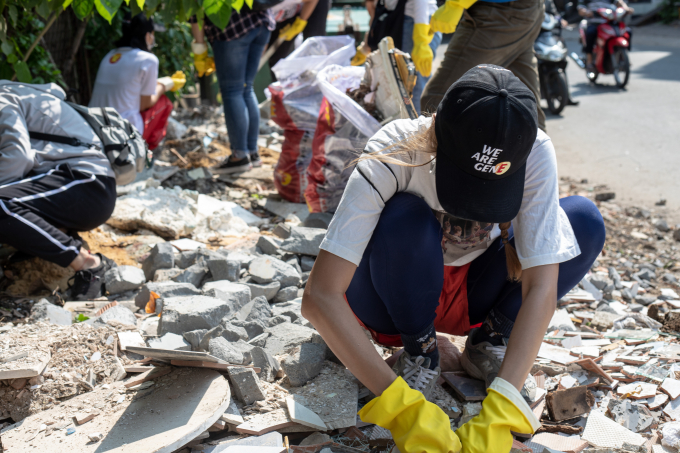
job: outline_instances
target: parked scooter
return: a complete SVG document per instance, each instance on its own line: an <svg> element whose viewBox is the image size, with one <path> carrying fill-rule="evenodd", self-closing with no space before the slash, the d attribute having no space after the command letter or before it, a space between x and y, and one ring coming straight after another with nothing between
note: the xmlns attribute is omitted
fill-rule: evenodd
<svg viewBox="0 0 680 453"><path fill-rule="evenodd" d="M561 25L559 20L552 14L546 12L541 27L541 31L534 44L534 49L538 62L538 68L541 91L541 97L547 101L550 112L558 115L569 102L569 94L566 74L567 58L567 48L561 36Z"/></svg>
<svg viewBox="0 0 680 453"><path fill-rule="evenodd" d="M597 7L592 13L602 18L607 22L602 23L597 26L597 36L593 52L594 71L586 71L587 78L592 82L596 82L599 74L613 74L617 87L624 88L628 82L630 73L630 66L628 54L630 47L630 33L622 19L629 13L623 8L610 5L606 7ZM587 26L587 19L580 22L579 28L581 44L585 47L586 38L585 33ZM571 56L581 68L586 69L584 61L572 52Z"/></svg>

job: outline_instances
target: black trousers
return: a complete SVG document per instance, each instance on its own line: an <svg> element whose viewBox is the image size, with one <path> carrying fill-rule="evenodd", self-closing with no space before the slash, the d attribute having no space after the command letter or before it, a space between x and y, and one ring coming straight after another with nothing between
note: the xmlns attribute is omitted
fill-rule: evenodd
<svg viewBox="0 0 680 453"><path fill-rule="evenodd" d="M76 258L82 245L82 241L76 232L92 230L106 222L114 210L116 198L116 186L115 179L111 177L93 175L73 170L67 165L61 165L45 174L29 175L24 179L0 186L0 243L8 244L20 251L66 267Z"/></svg>

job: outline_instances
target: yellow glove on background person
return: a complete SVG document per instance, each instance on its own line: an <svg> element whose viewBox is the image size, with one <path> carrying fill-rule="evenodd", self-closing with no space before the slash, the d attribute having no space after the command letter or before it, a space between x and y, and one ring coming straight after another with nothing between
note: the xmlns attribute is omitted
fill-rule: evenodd
<svg viewBox="0 0 680 453"><path fill-rule="evenodd" d="M362 420L368 423L373 423L390 431L398 448L401 453L458 453L461 449L461 444L455 433L451 430L449 418L438 406L427 401L421 392L411 389L402 378L398 377L380 396L370 401L359 413Z"/></svg>
<svg viewBox="0 0 680 453"><path fill-rule="evenodd" d="M357 47L355 56L352 58L351 63L352 66L359 66L365 64L368 55L369 55L370 51L370 49L368 54L364 52L365 43L361 42Z"/></svg>
<svg viewBox="0 0 680 453"><path fill-rule="evenodd" d="M208 49L206 43L198 43L193 41L191 46L194 57L194 64L199 77L208 76L212 74L215 70L215 66L214 59L208 56Z"/></svg>
<svg viewBox="0 0 680 453"><path fill-rule="evenodd" d="M510 431L527 434L533 434L541 425L525 401L516 388L506 381L497 376L487 390L487 395L482 404L483 408L479 414L460 428L455 433L462 444L462 453L507 453L511 448L514 439Z"/></svg>
<svg viewBox="0 0 680 453"><path fill-rule="evenodd" d="M165 77L158 79L158 83L164 84L166 91L176 91L180 89L184 86L186 82L186 78L185 74L181 71L176 71L173 75L169 77Z"/></svg>
<svg viewBox="0 0 680 453"><path fill-rule="evenodd" d="M455 32L457 26L462 16L464 10L472 6L477 0L447 0L443 6L439 7L430 20L430 25L434 32L451 33Z"/></svg>
<svg viewBox="0 0 680 453"><path fill-rule="evenodd" d="M413 31L413 48L411 56L417 70L422 76L427 77L431 76L432 63L434 56L433 52L429 45L433 38L434 32L429 24L415 24Z"/></svg>
<svg viewBox="0 0 680 453"><path fill-rule="evenodd" d="M293 24L286 25L279 33L279 37L283 37L286 41L290 41L295 38L298 34L302 32L306 26L308 22L304 20L297 16Z"/></svg>

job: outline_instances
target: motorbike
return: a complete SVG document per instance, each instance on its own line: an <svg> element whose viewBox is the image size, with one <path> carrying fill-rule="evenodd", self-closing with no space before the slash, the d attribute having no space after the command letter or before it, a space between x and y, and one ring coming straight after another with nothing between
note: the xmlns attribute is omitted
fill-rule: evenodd
<svg viewBox="0 0 680 453"><path fill-rule="evenodd" d="M569 102L569 93L566 75L567 57L567 48L561 36L561 28L560 21L552 14L546 12L541 26L541 30L534 44L534 49L538 62L538 69L541 93L541 97L547 101L549 111L554 114L559 114Z"/></svg>
<svg viewBox="0 0 680 453"><path fill-rule="evenodd" d="M624 88L628 82L630 74L630 66L628 54L630 47L630 32L622 19L629 13L623 8L610 5L606 7L597 7L592 13L606 21L597 25L597 36L593 52L594 70L586 72L586 76L591 82L595 82L600 74L613 74L617 87ZM581 43L585 48L586 38L585 33L588 25L587 20L583 19L580 24L579 29ZM580 66L585 69L585 64L581 58Z"/></svg>

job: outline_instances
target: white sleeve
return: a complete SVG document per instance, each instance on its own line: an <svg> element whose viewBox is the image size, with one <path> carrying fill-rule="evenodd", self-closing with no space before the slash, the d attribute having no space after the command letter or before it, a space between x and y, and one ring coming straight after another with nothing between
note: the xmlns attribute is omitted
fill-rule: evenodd
<svg viewBox="0 0 680 453"><path fill-rule="evenodd" d="M159 65L159 60L155 55L149 54L150 56L142 67L143 75L142 73L141 94L143 96L150 96L156 94L156 86L158 77Z"/></svg>
<svg viewBox="0 0 680 453"><path fill-rule="evenodd" d="M31 147L27 125L21 108L19 104L19 97L11 94L6 95L0 95L0 185L21 179L32 170L35 164L35 152Z"/></svg>
<svg viewBox="0 0 680 453"><path fill-rule="evenodd" d="M539 136L527 162L523 200L519 213L513 222L516 249L523 269L544 265L565 262L579 255L580 249L566 214L559 204L557 165L554 147L549 137L540 131Z"/></svg>
<svg viewBox="0 0 680 453"><path fill-rule="evenodd" d="M430 11L430 0L410 0L414 2L413 7L413 18L415 24L429 24L431 12Z"/></svg>

